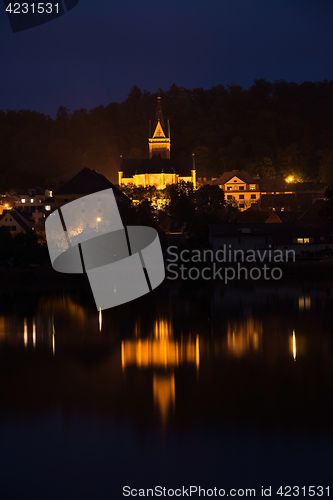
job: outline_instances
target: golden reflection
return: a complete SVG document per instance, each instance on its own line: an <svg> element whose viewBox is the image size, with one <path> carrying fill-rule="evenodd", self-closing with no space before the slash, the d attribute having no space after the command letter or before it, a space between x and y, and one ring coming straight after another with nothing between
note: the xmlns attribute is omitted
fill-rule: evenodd
<svg viewBox="0 0 333 500"><path fill-rule="evenodd" d="M0 317L0 342L4 340L6 336L6 322L5 317Z"/></svg>
<svg viewBox="0 0 333 500"><path fill-rule="evenodd" d="M163 375L154 371L153 380L153 390L154 402L158 406L163 426L167 423L167 419L171 408L175 408L175 380L174 369L185 363L189 363L195 366L198 371L200 363L200 347L199 334L194 338L189 337L186 341L182 337L179 339L173 339L173 332L172 323L164 319L160 318L155 323L153 327L153 334L152 338L136 338L132 340L125 340L121 342L121 363L123 371L130 365L134 365L140 369L149 368L156 370L165 369ZM140 331L140 326L136 324L135 331L136 337Z"/></svg>
<svg viewBox="0 0 333 500"><path fill-rule="evenodd" d="M123 341L122 356L122 365L124 368L128 365L134 364L140 367L171 367L178 366L180 361L178 344L172 340L164 339L154 340L146 339L142 340L138 339L136 340ZM190 362L192 361L187 359L185 360ZM185 354L183 358L187 358Z"/></svg>
<svg viewBox="0 0 333 500"><path fill-rule="evenodd" d="M171 408L174 409L175 405L175 377L173 372L170 374L164 375L160 375L154 374L153 383L153 387L154 403L158 406L160 413L163 426L165 426L167 422L168 415Z"/></svg>
<svg viewBox="0 0 333 500"><path fill-rule="evenodd" d="M81 306L73 302L70 296L61 296L59 297L41 297L39 304L39 311L44 315L48 314L53 315L64 316L66 315L74 319L76 323L85 324L86 320L86 313L85 309Z"/></svg>
<svg viewBox="0 0 333 500"><path fill-rule="evenodd" d="M254 332L253 337L253 346L255 350L258 350L259 348L259 336L257 332Z"/></svg>
<svg viewBox="0 0 333 500"><path fill-rule="evenodd" d="M35 318L33 321L33 347L36 348L36 327Z"/></svg>
<svg viewBox="0 0 333 500"><path fill-rule="evenodd" d="M28 343L28 335L27 320L28 319L24 318L24 346L27 347Z"/></svg>
<svg viewBox="0 0 333 500"><path fill-rule="evenodd" d="M304 309L308 310L311 309L311 297L305 296L300 296L299 299L299 310L304 310Z"/></svg>
<svg viewBox="0 0 333 500"><path fill-rule="evenodd" d="M121 353L121 360L123 369L130 365L136 365L139 367L156 367L173 368L184 363L192 363L199 367L200 360L199 351L199 340L198 336L195 342L189 340L186 342L166 338L150 339L144 339L126 340L122 342Z"/></svg>
<svg viewBox="0 0 333 500"><path fill-rule="evenodd" d="M56 349L55 332L54 319L52 315L52 353L54 358L56 353Z"/></svg>
<svg viewBox="0 0 333 500"><path fill-rule="evenodd" d="M99 314L99 330L101 333L102 329L102 311L100 307Z"/></svg>
<svg viewBox="0 0 333 500"><path fill-rule="evenodd" d="M122 341L121 344L121 358L122 370L126 369L125 368L125 352L124 341Z"/></svg>
<svg viewBox="0 0 333 500"><path fill-rule="evenodd" d="M293 330L293 334L294 335L290 336L289 342L290 350L292 354L294 361L296 361L297 353L297 342L296 337L295 330Z"/></svg>
<svg viewBox="0 0 333 500"><path fill-rule="evenodd" d="M200 360L200 348L199 339L199 335L197 335L196 338L196 366L197 370L199 368Z"/></svg>
<svg viewBox="0 0 333 500"><path fill-rule="evenodd" d="M161 318L157 320L156 321L154 327L154 334L156 338L169 338L173 335L172 324L166 320Z"/></svg>
<svg viewBox="0 0 333 500"><path fill-rule="evenodd" d="M247 354L251 350L258 351L259 349L262 337L262 325L261 321L256 320L252 317L247 318L247 319L239 321L235 321L228 323L227 330L227 348L229 353L236 357L242 357Z"/></svg>

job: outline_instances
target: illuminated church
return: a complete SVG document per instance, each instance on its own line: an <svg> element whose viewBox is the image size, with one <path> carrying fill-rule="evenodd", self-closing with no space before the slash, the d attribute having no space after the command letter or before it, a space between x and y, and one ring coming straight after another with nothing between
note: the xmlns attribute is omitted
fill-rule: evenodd
<svg viewBox="0 0 333 500"><path fill-rule="evenodd" d="M149 152L149 159L144 159L140 160L134 159L121 159L121 167L118 173L118 179L119 185L125 185L132 184L136 186L151 186L155 185L158 189L164 189L167 184L175 184L181 181L190 182L196 187L196 173L194 155L192 158L176 159L170 158L170 148L171 144L170 131L170 123L168 119L165 126L161 104L161 97L158 97L156 116L152 130L151 121L149 123L149 136L148 140Z"/></svg>

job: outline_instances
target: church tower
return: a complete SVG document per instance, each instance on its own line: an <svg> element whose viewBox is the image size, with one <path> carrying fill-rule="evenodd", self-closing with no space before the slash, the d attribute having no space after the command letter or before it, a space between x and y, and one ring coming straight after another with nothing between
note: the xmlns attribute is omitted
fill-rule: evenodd
<svg viewBox="0 0 333 500"><path fill-rule="evenodd" d="M151 121L149 121L149 137L148 141L149 145L149 159L151 159L154 155L158 156L162 159L170 159L170 124L168 119L167 124L167 129L165 126L162 110L161 103L161 98L162 97L158 96L158 100L156 112L156 117L154 125L154 132L152 135L151 125Z"/></svg>

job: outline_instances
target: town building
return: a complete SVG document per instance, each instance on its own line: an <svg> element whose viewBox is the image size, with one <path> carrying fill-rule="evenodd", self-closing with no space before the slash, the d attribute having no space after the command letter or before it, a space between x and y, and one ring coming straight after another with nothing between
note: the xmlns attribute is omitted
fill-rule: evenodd
<svg viewBox="0 0 333 500"><path fill-rule="evenodd" d="M14 206L18 210L30 215L34 221L36 223L40 222L42 218L46 217L50 213L54 210L54 199L52 196L52 191L38 187L30 189L23 193L19 195L18 199L15 201Z"/></svg>
<svg viewBox="0 0 333 500"><path fill-rule="evenodd" d="M0 227L6 227L12 236L22 233L25 234L32 234L34 224L32 220L24 216L24 215L14 208L10 210L5 210L0 217Z"/></svg>
<svg viewBox="0 0 333 500"><path fill-rule="evenodd" d="M229 172L225 172L211 183L214 185L218 185L225 193L225 198L226 202L238 207L242 211L251 207L251 205L256 204L260 199L260 192L259 179L251 176L248 172L240 170L234 170Z"/></svg>
<svg viewBox="0 0 333 500"><path fill-rule="evenodd" d="M0 213L15 207L20 212L24 212L24 215L30 216L33 220L36 223L40 222L42 218L46 216L54 210L54 200L52 196L52 191L37 186L37 187L26 190L20 189L11 189L2 197L0 207Z"/></svg>
<svg viewBox="0 0 333 500"><path fill-rule="evenodd" d="M221 189L225 192L225 198L226 202L231 204L243 211L258 203L262 200L263 196L274 195L292 195L294 192L290 183L288 183L283 179L261 179L258 177L252 177L248 172L241 170L234 170L232 171L225 172L220 176L212 180L210 183L214 185L219 185ZM204 181L203 184L208 182Z"/></svg>
<svg viewBox="0 0 333 500"><path fill-rule="evenodd" d="M269 251L279 250L283 256L292 255L292 251L296 258L320 258L325 255L331 255L333 248L333 242L332 237L333 229L329 227L303 227L297 226L297 223L284 223L276 218L274 220L270 217L266 223L239 223L212 225L210 227L210 244L214 254L219 251L225 252L226 259L233 261L247 255L250 251L255 253L260 261L260 256L269 256Z"/></svg>
<svg viewBox="0 0 333 500"><path fill-rule="evenodd" d="M150 121L149 126L149 132L148 145L149 159L125 159L121 157L121 165L118 174L118 181L119 185L149 186L155 186L159 190L163 189L169 184L176 184L181 181L186 182L191 182L196 188L196 178L195 159L193 154L191 158L175 159L170 157L171 144L170 129L170 123L168 119L166 127L164 121L161 104L161 98L158 97L156 116L152 129Z"/></svg>
<svg viewBox="0 0 333 500"><path fill-rule="evenodd" d="M100 191L112 188L116 200L120 211L125 205L127 206L131 204L131 202L127 196L123 193L108 179L103 175L95 171L88 168L84 168L79 172L65 184L54 193L55 207L57 209L70 202L90 194Z"/></svg>

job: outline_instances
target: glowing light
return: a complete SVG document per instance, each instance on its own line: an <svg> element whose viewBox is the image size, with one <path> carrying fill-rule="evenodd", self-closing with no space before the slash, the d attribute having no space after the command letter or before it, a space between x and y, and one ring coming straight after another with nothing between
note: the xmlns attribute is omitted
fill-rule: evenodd
<svg viewBox="0 0 333 500"><path fill-rule="evenodd" d="M32 199L31 197L30 202L33 203L34 201L33 197Z"/></svg>
<svg viewBox="0 0 333 500"><path fill-rule="evenodd" d="M125 367L125 356L124 341L122 341L121 346L121 360L122 368L124 371Z"/></svg>
<svg viewBox="0 0 333 500"><path fill-rule="evenodd" d="M286 180L288 181L286 182L293 182L294 179L293 176L289 176Z"/></svg>
<svg viewBox="0 0 333 500"><path fill-rule="evenodd" d="M21 202L24 203L26 202L26 199L21 199Z"/></svg>
<svg viewBox="0 0 333 500"><path fill-rule="evenodd" d="M27 347L28 343L28 336L27 321L25 317L24 320L24 346Z"/></svg>
<svg viewBox="0 0 333 500"><path fill-rule="evenodd" d="M199 368L200 360L200 352L199 339L199 335L197 335L196 338L196 366L197 370Z"/></svg>
<svg viewBox="0 0 333 500"><path fill-rule="evenodd" d="M52 315L52 349L53 357L55 357L56 351L56 347L55 334L54 319Z"/></svg>
<svg viewBox="0 0 333 500"><path fill-rule="evenodd" d="M169 338L171 337L173 333L172 328L172 324L166 320L161 318L155 322L154 329L155 338Z"/></svg>
<svg viewBox="0 0 333 500"><path fill-rule="evenodd" d="M262 323L256 320L252 317L250 317L245 320L239 321L231 321L228 325L226 344L227 349L230 355L240 358L247 355L251 350L259 351L262 337Z"/></svg>
<svg viewBox="0 0 333 500"><path fill-rule="evenodd" d="M297 349L296 342L296 335L294 329L293 331L293 358L295 362L296 360Z"/></svg>
<svg viewBox="0 0 333 500"><path fill-rule="evenodd" d="M33 346L35 349L36 345L36 328L35 319L33 322Z"/></svg>
<svg viewBox="0 0 333 500"><path fill-rule="evenodd" d="M255 350L258 350L259 348L259 338L258 333L254 332L253 335L253 346Z"/></svg>
<svg viewBox="0 0 333 500"><path fill-rule="evenodd" d="M100 307L99 314L99 330L101 333L102 329L102 311Z"/></svg>
<svg viewBox="0 0 333 500"><path fill-rule="evenodd" d="M147 367L155 367L172 368L185 363L195 364L197 368L200 362L199 349L199 338L195 343L190 340L185 343L165 338L158 339L142 339L123 341L121 345L121 361L123 369L130 365L135 365L140 368Z"/></svg>
<svg viewBox="0 0 333 500"><path fill-rule="evenodd" d="M97 218L97 222L100 222L101 220L101 218Z"/></svg>
<svg viewBox="0 0 333 500"><path fill-rule="evenodd" d="M301 310L308 309L306 310L311 309L311 297L304 296L300 296L299 299L299 309Z"/></svg>
<svg viewBox="0 0 333 500"><path fill-rule="evenodd" d="M5 204L6 209L8 206L8 204Z"/></svg>
<svg viewBox="0 0 333 500"><path fill-rule="evenodd" d="M175 377L173 373L169 375L160 375L154 374L153 383L153 389L154 401L157 406L159 410L163 426L165 426L167 422L168 417L170 410L175 408Z"/></svg>

